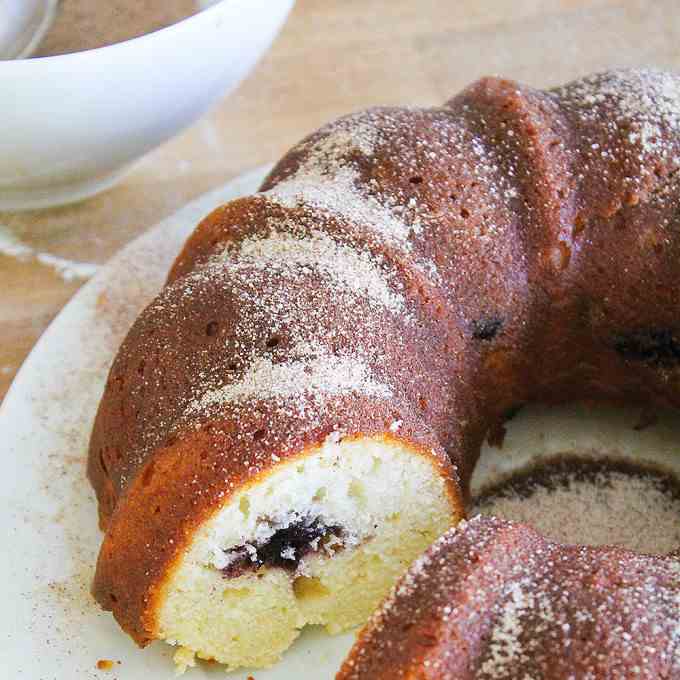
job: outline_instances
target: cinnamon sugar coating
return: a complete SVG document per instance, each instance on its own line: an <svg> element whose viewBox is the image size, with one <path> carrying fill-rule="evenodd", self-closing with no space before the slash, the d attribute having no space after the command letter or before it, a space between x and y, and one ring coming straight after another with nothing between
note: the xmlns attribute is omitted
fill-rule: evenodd
<svg viewBox="0 0 680 680"><path fill-rule="evenodd" d="M479 516L452 529L434 544L397 585L381 610L372 618L337 677L342 680L384 679L455 680L516 680L520 678L571 678L676 678L680 672L680 561L672 557L651 557L612 547L598 548L552 543L526 525Z"/></svg>

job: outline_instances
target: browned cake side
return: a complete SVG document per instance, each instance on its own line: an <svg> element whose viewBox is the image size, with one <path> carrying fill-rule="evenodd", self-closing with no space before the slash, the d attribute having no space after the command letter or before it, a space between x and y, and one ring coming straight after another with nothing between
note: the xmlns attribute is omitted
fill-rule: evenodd
<svg viewBox="0 0 680 680"><path fill-rule="evenodd" d="M92 435L89 470L107 532L98 565L94 593L141 644L154 636L158 587L197 524L221 505L235 487L270 471L275 457L295 456L337 429L356 437L364 434L402 438L439 460L443 471L464 493L484 434L516 405L531 400L562 401L581 396L675 406L680 404L679 236L680 78L656 71L620 71L594 76L552 91L537 91L502 79L483 79L439 109L374 109L333 122L294 148L271 173L260 194L221 207L199 225L176 262L165 289L136 322L114 363ZM338 394L312 379L287 399L268 399L265 386L249 385L248 399L216 401L203 396L240 381L255 362L313 368L330 358L357 379Z"/></svg>

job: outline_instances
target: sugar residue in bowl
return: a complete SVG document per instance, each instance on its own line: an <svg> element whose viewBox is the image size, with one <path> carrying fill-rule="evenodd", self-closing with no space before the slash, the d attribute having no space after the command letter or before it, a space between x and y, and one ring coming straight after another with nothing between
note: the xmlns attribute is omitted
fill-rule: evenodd
<svg viewBox="0 0 680 680"><path fill-rule="evenodd" d="M174 24L198 12L201 8L199 0L108 0L104 2L94 2L90 0L62 0L54 23L33 56L39 57L54 56L82 51L107 46L147 34Z"/></svg>

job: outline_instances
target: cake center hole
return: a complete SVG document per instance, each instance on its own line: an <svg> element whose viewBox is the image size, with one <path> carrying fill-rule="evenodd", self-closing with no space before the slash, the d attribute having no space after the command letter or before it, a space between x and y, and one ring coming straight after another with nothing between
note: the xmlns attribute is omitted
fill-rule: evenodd
<svg viewBox="0 0 680 680"><path fill-rule="evenodd" d="M568 454L553 457L514 472L483 487L472 500L469 515L491 515L531 525L550 539L572 544L599 545L616 545L641 553L668 554L680 546L680 480L672 472L640 462L613 458L596 458L586 455Z"/></svg>

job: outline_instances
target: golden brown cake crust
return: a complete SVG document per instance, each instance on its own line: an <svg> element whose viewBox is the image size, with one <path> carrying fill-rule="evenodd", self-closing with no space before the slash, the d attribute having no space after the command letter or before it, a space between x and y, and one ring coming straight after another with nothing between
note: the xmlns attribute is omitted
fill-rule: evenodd
<svg viewBox="0 0 680 680"><path fill-rule="evenodd" d="M199 225L175 263L166 287L136 322L113 364L92 434L89 469L107 532L95 579L95 595L140 643L155 635L155 598L168 568L199 522L216 510L233 488L271 470L278 458L297 455L336 430L347 436L393 436L434 457L464 494L484 435L518 404L533 400L556 402L582 397L680 406L680 310L678 221L680 152L680 85L676 75L653 71L621 71L596 75L551 91L538 91L503 79L483 78L439 109L373 109L338 120L303 141L280 161L257 195L221 207Z"/></svg>

